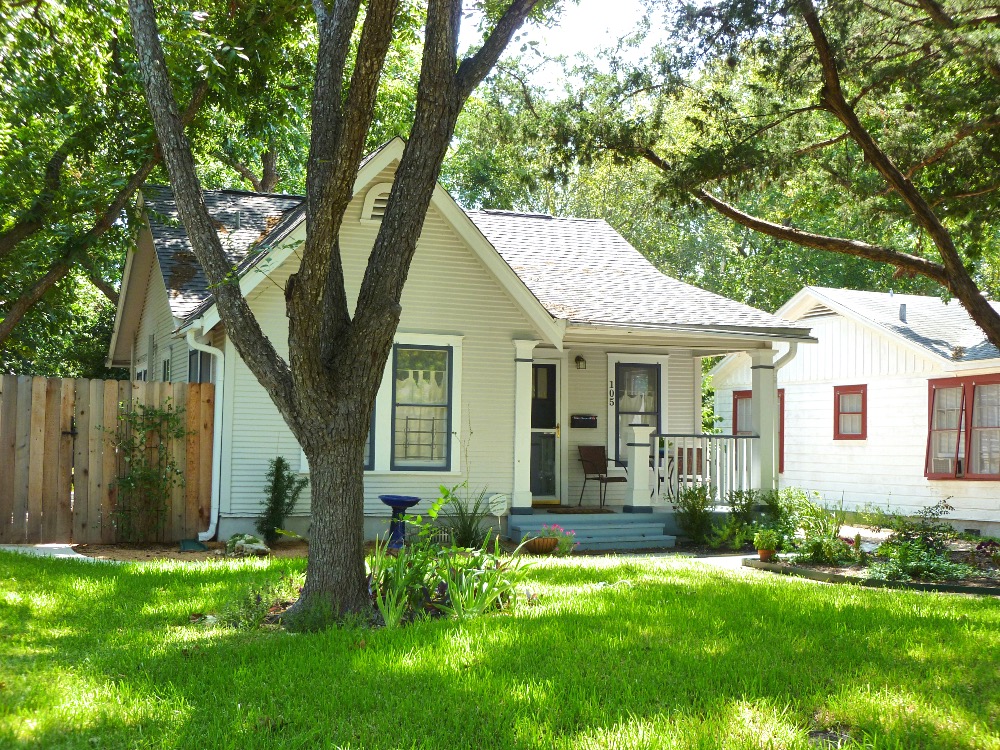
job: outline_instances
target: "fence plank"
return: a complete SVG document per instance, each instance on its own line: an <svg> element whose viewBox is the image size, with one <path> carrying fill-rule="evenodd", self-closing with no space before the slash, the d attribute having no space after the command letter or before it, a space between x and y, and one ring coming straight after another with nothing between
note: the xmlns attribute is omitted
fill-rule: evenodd
<svg viewBox="0 0 1000 750"><path fill-rule="evenodd" d="M91 424L90 393L90 380L78 379L75 383L75 418L77 434L74 440L73 505L73 541L79 543L87 543L89 536L89 436Z"/></svg>
<svg viewBox="0 0 1000 750"><path fill-rule="evenodd" d="M185 468L185 527L193 537L199 529L200 468L200 453L196 448L200 437L201 415L201 383L190 383L187 388L187 406L185 424L188 435L185 440L183 457Z"/></svg>
<svg viewBox="0 0 1000 750"><path fill-rule="evenodd" d="M117 487L115 481L117 477L117 458L114 445L114 432L118 426L118 384L114 381L105 381L104 386L102 428L100 436L100 444L102 467L101 521L101 543L111 543L116 541L117 524L115 516Z"/></svg>
<svg viewBox="0 0 1000 750"><path fill-rule="evenodd" d="M209 523L210 509L212 490L212 474L215 401L215 389L213 384L203 384L200 395L201 409L201 425L198 448L200 457L199 464L199 530L207 530Z"/></svg>
<svg viewBox="0 0 1000 750"><path fill-rule="evenodd" d="M41 495L41 518L39 541L46 542L57 541L57 522L59 503L59 457L60 451L61 379L49 378L45 382L45 411L42 490Z"/></svg>
<svg viewBox="0 0 1000 750"><path fill-rule="evenodd" d="M169 531L168 541L176 541L185 538L185 508L184 483L181 482L171 488L166 524ZM165 383L164 402L168 399L173 412L179 415L181 427L186 423L184 412L186 404L186 389L184 383ZM183 436L178 438L171 438L169 446L169 460L174 461L181 472L181 479L185 478L183 473L185 469L183 446L185 438Z"/></svg>
<svg viewBox="0 0 1000 750"><path fill-rule="evenodd" d="M28 509L30 462L30 455L32 380L31 376L17 376L17 388L14 486L13 491L13 517L10 542L23 543L27 540L26 518Z"/></svg>
<svg viewBox="0 0 1000 750"><path fill-rule="evenodd" d="M16 438L17 400L17 376L3 374L0 378L0 542L13 541L13 524Z"/></svg>
<svg viewBox="0 0 1000 750"><path fill-rule="evenodd" d="M58 470L56 506L52 512L55 517L54 530L55 537L52 541L63 542L72 542L73 521L72 508L74 445L74 434L75 380L64 379L59 382L59 417Z"/></svg>
<svg viewBox="0 0 1000 750"><path fill-rule="evenodd" d="M90 380L89 385L90 415L90 428L85 438L88 446L88 499L88 543L101 543L102 535L102 520L103 466L101 454L102 444L104 390L105 382L101 380Z"/></svg>
<svg viewBox="0 0 1000 750"><path fill-rule="evenodd" d="M31 399L28 456L29 465L28 470L27 505L26 532L25 540L29 543L39 543L42 537L42 511L45 468L44 464L45 444L46 378L38 376L31 378Z"/></svg>

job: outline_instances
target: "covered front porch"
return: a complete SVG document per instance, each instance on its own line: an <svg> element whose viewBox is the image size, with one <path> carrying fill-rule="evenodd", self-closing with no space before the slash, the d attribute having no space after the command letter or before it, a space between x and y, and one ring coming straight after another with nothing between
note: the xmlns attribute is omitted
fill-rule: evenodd
<svg viewBox="0 0 1000 750"><path fill-rule="evenodd" d="M591 549L600 549L605 532L632 530L644 525L633 542L636 549L669 545L675 532L671 503L687 486L707 486L720 504L732 490L773 489L777 485L778 405L775 371L780 364L772 341L761 336L707 335L644 330L610 340L591 330L587 335L568 335L562 351L530 340L515 340L515 419L514 472L509 525L513 537L550 522L594 530ZM753 396L739 436L710 434L702 432L702 358L743 350L753 358ZM603 477L584 470L580 449L602 448L605 466ZM578 507L596 509L602 506L611 513L567 516L565 509ZM622 520L625 515L646 515L643 519Z"/></svg>

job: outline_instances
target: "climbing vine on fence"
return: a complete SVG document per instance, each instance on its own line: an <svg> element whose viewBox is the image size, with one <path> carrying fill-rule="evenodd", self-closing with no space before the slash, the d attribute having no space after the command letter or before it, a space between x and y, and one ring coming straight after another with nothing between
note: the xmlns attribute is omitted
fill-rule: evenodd
<svg viewBox="0 0 1000 750"><path fill-rule="evenodd" d="M135 401L128 401L119 415L117 424L112 434L119 461L119 475L113 484L116 489L115 515L119 540L130 542L147 542L156 540L163 529L172 490L184 483L183 470L170 452L170 442L187 436L182 408L176 409L168 398L162 406L145 405Z"/></svg>

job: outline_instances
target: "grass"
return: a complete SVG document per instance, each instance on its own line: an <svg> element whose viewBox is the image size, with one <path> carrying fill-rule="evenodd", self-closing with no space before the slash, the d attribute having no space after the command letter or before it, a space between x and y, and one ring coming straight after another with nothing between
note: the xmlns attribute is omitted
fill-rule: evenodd
<svg viewBox="0 0 1000 750"><path fill-rule="evenodd" d="M537 604L463 624L430 620L399 631L335 630L317 634L238 631L187 624L191 612L218 612L252 588L301 570L301 560L190 563L92 564L0 554L0 748L411 748L810 748L809 732L826 731L874 748L1000 748L1000 601L960 596L833 587L769 576L741 576L674 559L571 558L541 561L529 571L527 585L540 596Z"/></svg>

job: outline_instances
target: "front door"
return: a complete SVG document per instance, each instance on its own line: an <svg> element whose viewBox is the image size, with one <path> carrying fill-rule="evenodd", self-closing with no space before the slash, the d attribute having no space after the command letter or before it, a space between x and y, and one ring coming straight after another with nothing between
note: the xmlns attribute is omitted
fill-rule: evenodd
<svg viewBox="0 0 1000 750"><path fill-rule="evenodd" d="M534 363L532 369L532 398L530 486L534 504L559 504L559 454L560 426L558 420L558 365L554 363Z"/></svg>

